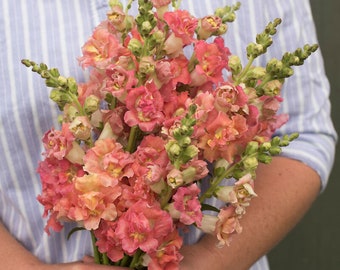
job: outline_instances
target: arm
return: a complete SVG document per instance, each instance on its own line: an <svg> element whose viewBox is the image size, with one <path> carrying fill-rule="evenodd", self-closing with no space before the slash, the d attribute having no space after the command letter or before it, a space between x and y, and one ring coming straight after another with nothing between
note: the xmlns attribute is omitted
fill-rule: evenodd
<svg viewBox="0 0 340 270"><path fill-rule="evenodd" d="M298 161L286 158L276 157L270 165L260 165L257 174L255 189L259 198L254 198L241 222L243 229L242 233L234 236L230 246L219 249L215 247L216 239L212 236L208 235L204 236L200 242L193 246L187 246L183 248L184 259L181 269L225 269L229 269L238 270L247 269L258 259L264 255L280 241L298 222L309 208L320 191L320 182L318 174L309 167Z"/></svg>
<svg viewBox="0 0 340 270"><path fill-rule="evenodd" d="M1 269L14 270L20 269L31 270L61 270L101 270L108 269L112 270L117 269L127 269L125 268L99 265L92 263L93 262L85 257L84 262L76 262L64 264L57 264L51 265L45 264L40 261L32 254L27 250L18 242L14 239L6 229L0 221L0 240L1 238L0 253Z"/></svg>

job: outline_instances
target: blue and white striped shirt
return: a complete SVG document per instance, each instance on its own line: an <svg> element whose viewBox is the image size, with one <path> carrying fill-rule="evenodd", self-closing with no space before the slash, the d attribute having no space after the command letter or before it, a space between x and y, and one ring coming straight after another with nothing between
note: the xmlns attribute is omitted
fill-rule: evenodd
<svg viewBox="0 0 340 270"><path fill-rule="evenodd" d="M36 171L37 163L41 159L42 145L40 139L45 131L56 125L58 109L49 99L49 92L43 81L31 73L19 61L24 58L46 63L51 67L57 67L63 75L75 77L79 81L83 81L86 75L78 65L76 58L81 54L80 48L98 23L103 20L108 9L107 0L0 0L0 91L1 95L0 108L0 207L1 220L13 235L29 250L43 261L52 263L78 260L85 254L91 253L91 248L89 234L78 232L68 242L65 236L70 230L69 224L61 233L53 233L50 237L44 231L45 221L41 217L43 210L35 198L40 192L40 184ZM312 167L319 173L324 190L333 163L336 134L330 118L329 85L325 76L322 58L319 50L301 67L297 68L293 77L287 80L283 92L284 101L282 111L289 112L290 121L279 131L285 133L300 132L300 138L285 149L283 155L300 160ZM289 0L285 1L275 0L241 0L242 5L237 14L237 20L230 27L226 37L226 43L233 53L241 56L245 64L245 48L264 28L267 23L277 17L284 19L282 23L267 56L263 57L259 61L267 60L272 57L280 58L283 52L292 51L306 43L317 43L310 7L308 0ZM186 0L182 2L183 9L188 9L196 16L212 14L215 8L237 2L233 0L212 0L206 1ZM252 269L269 269L265 256L255 264ZM187 241L194 242L198 236L194 232Z"/></svg>

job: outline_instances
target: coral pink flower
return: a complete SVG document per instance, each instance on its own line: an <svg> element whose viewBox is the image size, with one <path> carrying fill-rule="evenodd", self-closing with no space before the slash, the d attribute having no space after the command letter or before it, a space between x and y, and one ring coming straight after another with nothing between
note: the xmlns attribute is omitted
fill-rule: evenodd
<svg viewBox="0 0 340 270"><path fill-rule="evenodd" d="M97 239L96 244L98 248L101 253L106 253L110 259L114 262L116 262L120 260L124 257L124 253L121 247L121 240L117 238L116 232L117 222L107 221L102 220L99 225L99 228L96 230L94 232Z"/></svg>
<svg viewBox="0 0 340 270"><path fill-rule="evenodd" d="M39 173L42 185L42 190L41 194L37 197L38 201L44 206L44 210L43 217L47 217L50 213L50 216L48 222L44 230L48 233L50 228L56 231L60 231L62 227L58 221L59 211L56 210L64 197L69 198L69 194L74 192L74 185L73 183L75 178L83 176L85 173L80 165L74 164L65 159L61 160L47 158L42 161L39 164L37 171Z"/></svg>
<svg viewBox="0 0 340 270"><path fill-rule="evenodd" d="M157 204L150 205L144 201L139 201L133 205L122 215L118 221L116 232L118 238L121 239L123 250L128 254L133 254L138 248L147 253L154 251L161 244L158 240L162 239L173 231L173 226L172 219L168 213L160 208Z"/></svg>
<svg viewBox="0 0 340 270"><path fill-rule="evenodd" d="M203 216L201 210L201 205L198 199L198 197L200 190L196 184L191 184L190 186L184 187L179 187L176 192L173 196L174 204L174 208L181 213L179 219L183 224L189 225L195 223L200 227L201 221Z"/></svg>
<svg viewBox="0 0 340 270"><path fill-rule="evenodd" d="M179 263L183 258L179 251L182 245L183 241L179 234L178 234L177 230L175 230L165 237L161 242L162 243L156 250L144 255L143 261L143 265L147 266L149 270L175 270L179 268Z"/></svg>
<svg viewBox="0 0 340 270"><path fill-rule="evenodd" d="M195 53L198 63L195 67L194 71L191 74L192 81L191 85L198 86L203 84L208 81L212 82L216 84L223 81L222 70L228 67L228 58L229 54L223 46L221 49L221 38L217 37L214 41L215 42L210 44L201 40L197 42L194 49Z"/></svg>
<svg viewBox="0 0 340 270"><path fill-rule="evenodd" d="M45 150L44 155L48 158L54 157L55 158L59 160L62 160L69 152L72 148L72 144L75 139L74 135L72 133L69 128L69 124L65 123L64 122L60 131L53 128L44 134L42 140Z"/></svg>
<svg viewBox="0 0 340 270"><path fill-rule="evenodd" d="M133 157L127 152L122 149L122 145L118 143L112 139L104 139L102 140L97 140L94 147L88 150L84 158L84 168L87 172L100 175L102 181L104 186L116 185L123 177L130 177L133 175L133 171L129 166L133 161Z"/></svg>
<svg viewBox="0 0 340 270"><path fill-rule="evenodd" d="M126 102L126 106L128 110L125 114L124 119L127 124L132 127L133 126L138 125L141 130L147 132L152 132L156 128L162 124L164 117L162 110L164 106L162 97L160 93L153 82L148 82L145 86L141 86L137 88L130 90L128 94Z"/></svg>
<svg viewBox="0 0 340 270"><path fill-rule="evenodd" d="M222 208L218 216L219 219L216 224L216 228L215 232L217 236L218 241L219 239L218 247L222 247L225 245L230 245L232 235L236 233L240 233L242 232L242 228L239 222L239 218L238 217L235 213L235 208L232 206L228 206L223 208Z"/></svg>
<svg viewBox="0 0 340 270"><path fill-rule="evenodd" d="M176 10L172 12L168 12L164 13L164 19L169 26L171 30L175 35L177 37L181 39L184 45L190 44L194 39L193 38L198 22L199 21L188 12L189 11L183 10Z"/></svg>

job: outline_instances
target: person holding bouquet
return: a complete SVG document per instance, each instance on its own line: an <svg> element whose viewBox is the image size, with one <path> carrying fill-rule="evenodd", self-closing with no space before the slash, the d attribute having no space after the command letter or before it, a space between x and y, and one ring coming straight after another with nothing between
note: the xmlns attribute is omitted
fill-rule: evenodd
<svg viewBox="0 0 340 270"><path fill-rule="evenodd" d="M92 31L106 16L108 5L106 0L90 1L79 0L69 1L65 0L49 1L3 0L0 4L1 15L0 23L2 35L1 70L0 76L1 80L2 105L0 109L1 137L0 201L2 205L0 213L0 235L2 242L0 249L1 269L124 269L124 267L97 265L92 258L91 235L85 231L77 231L67 240L68 234L75 225L66 223L60 233L51 232L49 236L44 231L45 221L41 218L43 211L36 198L42 188L35 170L43 152L40 138L52 126L57 126L58 108L48 101L48 92L45 85L39 80L33 80L19 60L26 58L34 59L58 67L62 74L70 74L78 81L85 81L89 75L78 67L77 59L81 54L80 49ZM184 244L179 251L183 257L178 269L243 269L262 270L270 269L265 255L294 227L308 210L321 191L325 190L333 162L337 136L330 117L329 86L325 73L321 54L318 49L301 67L294 69L294 76L287 79L282 90L283 104L281 112L289 115L289 121L275 132L278 136L297 132L300 136L283 150L282 154L273 158L271 164L260 164L257 169L255 189L257 196L253 200L241 220L242 232L233 236L231 243L220 248L216 246L216 238L192 226L183 236ZM263 67L270 58L279 58L285 51L292 51L309 43L317 42L309 1L301 0L295 3L279 3L267 0L256 1L244 0L234 23L228 25L228 31L222 36L233 55L239 56L242 63L248 62L245 49L266 26L268 22L281 17L282 23L272 45L264 56L256 59L256 64ZM237 3L236 1L218 0L202 1L184 0L179 7L200 18L213 13L217 8ZM50 219L50 227L58 226ZM137 12L133 3L131 13ZM81 63L86 66L87 62L82 58ZM155 6L161 2L153 0Z"/></svg>

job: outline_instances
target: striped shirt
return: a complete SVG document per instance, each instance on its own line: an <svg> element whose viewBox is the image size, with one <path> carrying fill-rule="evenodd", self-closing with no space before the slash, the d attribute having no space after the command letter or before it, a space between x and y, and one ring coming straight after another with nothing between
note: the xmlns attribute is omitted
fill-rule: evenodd
<svg viewBox="0 0 340 270"><path fill-rule="evenodd" d="M79 82L85 80L86 75L78 65L76 58L81 54L81 47L96 25L103 20L108 9L107 0L0 0L0 90L1 94L0 109L0 212L1 220L11 233L29 250L43 261L51 263L79 260L85 254L91 254L91 248L89 234L85 232L77 232L68 242L65 237L73 224L67 224L62 233L53 233L49 237L43 230L46 221L41 218L43 210L35 198L40 192L40 184L36 169L42 150L41 138L44 132L57 124L58 109L49 99L49 92L43 81L29 71L19 61L24 58L46 63L49 67L57 67L62 75L75 77ZM333 163L335 142L337 138L330 118L329 85L324 72L323 60L319 49L303 66L296 69L294 77L287 79L283 92L284 101L281 112L289 113L290 121L280 129L280 133L300 132L300 138L284 150L283 155L299 160L309 165L319 173L324 190ZM245 48L248 43L254 41L255 36L262 31L267 23L277 17L283 18L283 22L267 55L258 60L258 65L272 57L280 58L283 52L292 51L305 44L317 43L310 7L308 0L256 0L241 0L242 7L237 13L237 20L231 25L225 37L227 46L245 62ZM184 0L181 7L189 10L198 17L213 13L215 8L237 2L233 0L212 0L206 1ZM262 257L251 269L269 269L266 257ZM186 238L186 242L196 242L199 236L199 232L193 232Z"/></svg>

